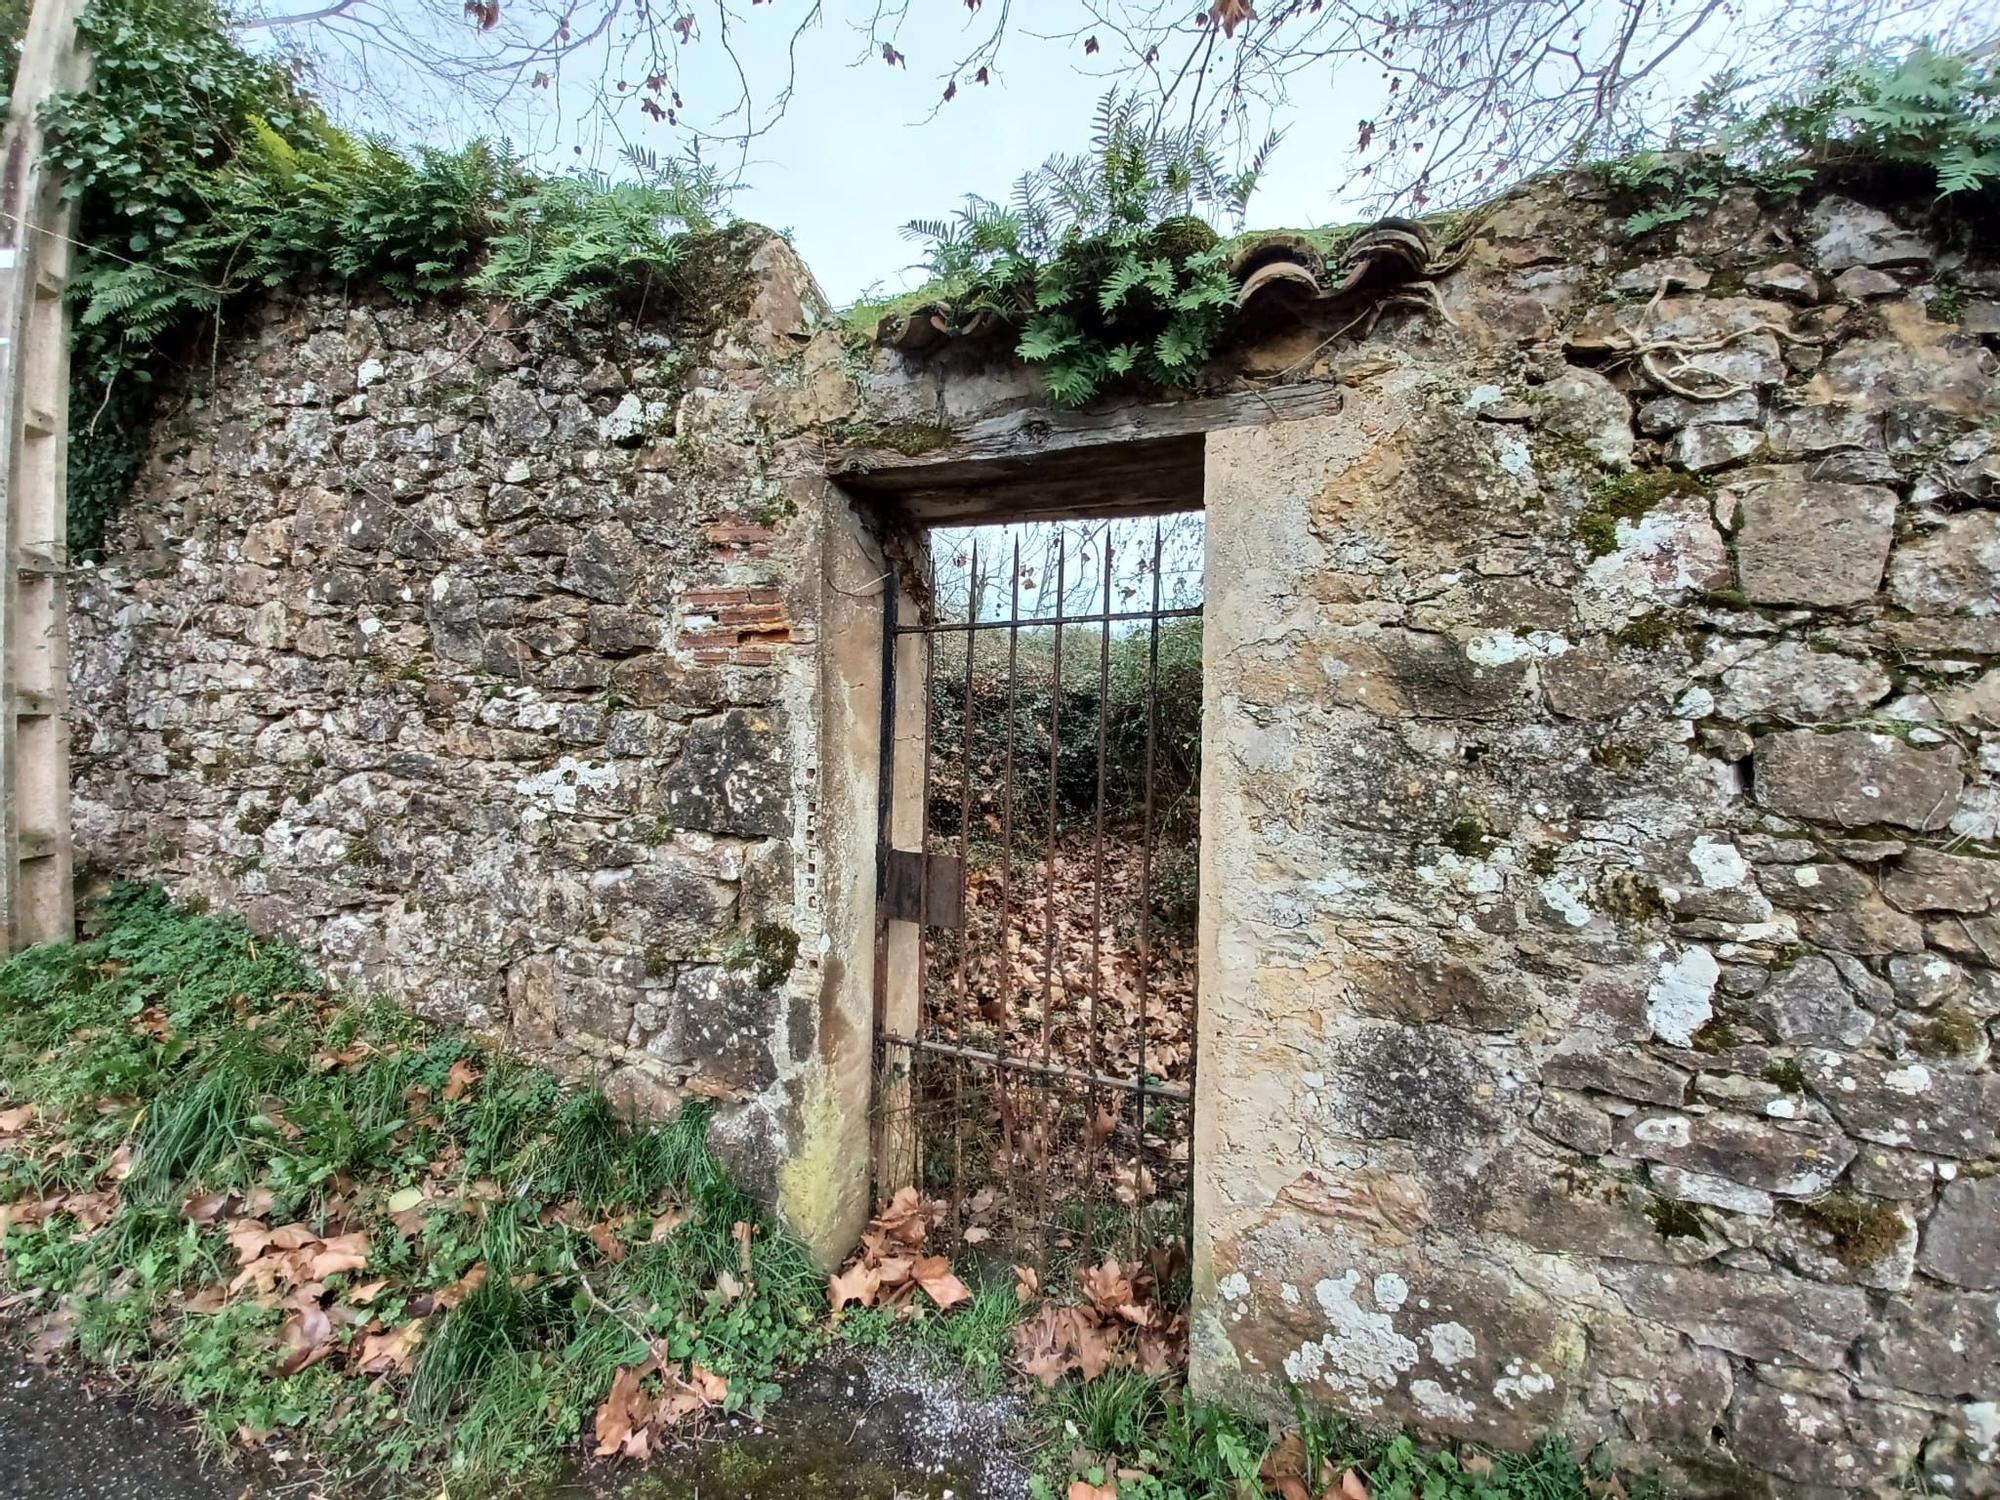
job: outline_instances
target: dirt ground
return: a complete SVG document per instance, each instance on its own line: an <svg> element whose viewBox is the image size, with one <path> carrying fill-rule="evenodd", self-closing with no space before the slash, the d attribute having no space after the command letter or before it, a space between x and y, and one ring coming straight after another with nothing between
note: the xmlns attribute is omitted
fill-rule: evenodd
<svg viewBox="0 0 2000 1500"><path fill-rule="evenodd" d="M956 1375L938 1375L908 1351L873 1351L814 1363L796 1378L764 1421L731 1420L643 1467L579 1463L523 1492L536 1500L819 1500L1022 1500L1028 1488L1025 1464L1009 1437L1021 1415L1012 1397L979 1397ZM272 1468L223 1467L206 1454L181 1419L73 1373L32 1366L10 1355L0 1368L0 1500L296 1500L324 1493L309 1475ZM369 1487L369 1499L439 1494L433 1482Z"/></svg>

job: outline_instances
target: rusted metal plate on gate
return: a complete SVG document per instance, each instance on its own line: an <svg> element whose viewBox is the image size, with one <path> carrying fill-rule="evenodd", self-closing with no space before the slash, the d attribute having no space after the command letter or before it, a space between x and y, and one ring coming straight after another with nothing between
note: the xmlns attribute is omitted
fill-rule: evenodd
<svg viewBox="0 0 2000 1500"><path fill-rule="evenodd" d="M963 862L958 856L891 849L887 853L884 906L889 919L922 922L931 927L961 930L965 924Z"/></svg>

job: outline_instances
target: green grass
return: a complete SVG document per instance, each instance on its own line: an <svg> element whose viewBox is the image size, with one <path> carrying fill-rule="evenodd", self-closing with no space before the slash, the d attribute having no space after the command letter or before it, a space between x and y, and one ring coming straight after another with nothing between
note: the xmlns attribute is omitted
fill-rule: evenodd
<svg viewBox="0 0 2000 1500"><path fill-rule="evenodd" d="M32 1100L41 1113L26 1134L0 1145L0 1203L82 1193L115 1193L115 1212L91 1231L70 1211L6 1229L0 1280L73 1329L77 1352L190 1409L215 1444L286 1432L341 1476L416 1470L490 1480L534 1470L584 1433L617 1368L658 1349L727 1377L732 1407L766 1405L780 1375L818 1342L824 1283L799 1246L778 1230L708 1151L702 1109L655 1129L627 1129L598 1094L566 1091L550 1077L380 1004L345 1004L330 996L295 952L228 922L172 908L156 890L124 887L99 909L87 941L28 950L0 968L0 1110ZM279 1297L229 1296L219 1312L191 1310L188 1299L230 1283L238 1266L225 1232L240 1203L210 1223L182 1216L191 1194L269 1194L266 1222L369 1235L368 1265L326 1277L329 1309L366 1281L386 1283L352 1326L335 1330L335 1356L290 1374L275 1373L286 1310ZM409 1366L378 1378L346 1368L371 1315L377 1334L423 1316L425 1330ZM754 1225L747 1290L732 1297L720 1288L743 1270L736 1223ZM434 1300L483 1263L486 1279L453 1307ZM685 1220L655 1240L653 1218L671 1208ZM453 1091L455 1063L483 1074L469 1088ZM390 1215L421 1188L420 1212ZM608 1247L588 1232L610 1222Z"/></svg>
<svg viewBox="0 0 2000 1500"><path fill-rule="evenodd" d="M731 1406L760 1409L778 1394L777 1379L825 1341L914 1351L992 1394L1007 1384L1021 1307L1005 1268L950 1314L851 1308L827 1322L822 1276L708 1152L702 1110L653 1129L627 1129L598 1094L567 1090L545 1073L385 1006L331 998L295 952L232 923L174 908L154 889L126 887L95 911L88 940L27 951L0 967L0 1111L34 1101L41 1117L0 1142L0 1204L82 1194L112 1210L92 1229L71 1208L5 1229L0 1281L71 1331L77 1353L186 1408L215 1447L268 1437L312 1453L339 1484L405 1474L453 1488L526 1479L584 1438L618 1367L654 1354L724 1376ZM1124 1500L1235 1500L1264 1463L1273 1439L1263 1420L1186 1397L1175 1383L1116 1369L1098 1380L1031 1389L1026 1446L1039 1456L1038 1495L1061 1496L1071 1478L1118 1472ZM1361 1431L1300 1408L1298 1451L1316 1474L1361 1468L1379 1500L1585 1500L1586 1474L1559 1443L1468 1471L1459 1455ZM278 1368L286 1309L280 1296L222 1295L240 1269L226 1231L257 1193L264 1223L369 1235L367 1266L325 1276L325 1306L356 1311L329 1359L285 1375ZM422 1318L424 1333L407 1365L382 1374L349 1369L357 1340ZM225 1213L187 1215L194 1194L234 1195ZM753 1225L747 1287L733 1290L744 1268L736 1224ZM683 1217L654 1236L655 1217L671 1208Z"/></svg>
<svg viewBox="0 0 2000 1500"><path fill-rule="evenodd" d="M1350 1467L1364 1477L1375 1500L1591 1500L1607 1491L1561 1439L1549 1438L1526 1453L1486 1454L1472 1447L1432 1449L1404 1435L1373 1433L1339 1418L1296 1407L1298 1426L1278 1453L1268 1424L1221 1405L1191 1399L1168 1382L1116 1370L1088 1385L1070 1381L1052 1392L1043 1411L1049 1429L1045 1452L1053 1456L1031 1482L1035 1500L1058 1500L1073 1477L1099 1484L1115 1473L1120 1500L1233 1500L1266 1492L1261 1478L1268 1458L1302 1478L1313 1495L1335 1487ZM1626 1479L1623 1492L1634 1500L1658 1500L1663 1492L1651 1478Z"/></svg>

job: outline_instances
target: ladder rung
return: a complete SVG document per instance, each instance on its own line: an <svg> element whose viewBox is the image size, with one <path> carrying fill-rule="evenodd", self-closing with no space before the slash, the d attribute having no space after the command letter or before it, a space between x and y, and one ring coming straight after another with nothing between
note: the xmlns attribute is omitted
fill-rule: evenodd
<svg viewBox="0 0 2000 1500"><path fill-rule="evenodd" d="M51 553L25 546L16 550L16 569L21 576L38 577L51 577L60 576L67 571Z"/></svg>
<svg viewBox="0 0 2000 1500"><path fill-rule="evenodd" d="M64 293L64 284L62 280L46 269L37 269L34 280L34 291L37 296L46 300L59 299Z"/></svg>
<svg viewBox="0 0 2000 1500"><path fill-rule="evenodd" d="M59 841L53 833L23 830L17 837L17 858L23 862L54 857L59 849Z"/></svg>
<svg viewBox="0 0 2000 1500"><path fill-rule="evenodd" d="M31 437L51 437L57 432L55 416L43 408L29 408L24 417L23 424L24 432Z"/></svg>
<svg viewBox="0 0 2000 1500"><path fill-rule="evenodd" d="M47 717L55 712L55 699L52 694L33 690L18 690L15 695L16 714L21 717Z"/></svg>

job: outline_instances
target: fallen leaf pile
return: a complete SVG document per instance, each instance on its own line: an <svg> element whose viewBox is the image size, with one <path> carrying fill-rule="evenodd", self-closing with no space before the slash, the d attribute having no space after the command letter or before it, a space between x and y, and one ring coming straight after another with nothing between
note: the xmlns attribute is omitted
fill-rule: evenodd
<svg viewBox="0 0 2000 1500"><path fill-rule="evenodd" d="M1100 870L1090 837L1066 836L1048 861L1015 850L1011 875L1002 881L1003 853L982 839L972 844L966 878L966 927L936 933L925 969L924 1033L958 1045L1115 1077L1187 1082L1192 1058L1196 959L1191 937L1152 923L1142 950L1140 924L1149 877L1144 846L1128 832L1107 831ZM1043 1185L1064 1184L1065 1198L1117 1202L1129 1208L1187 1190L1192 1126L1186 1106L1150 1097L1141 1111L1123 1090L1095 1089L1007 1070L975 1067L976 1087L966 1089L962 1064L918 1058L916 1110L936 1142L957 1128L965 1157L982 1162L989 1183L1015 1185L991 1223L954 1226L981 1230L966 1243L993 1235L1024 1237L1049 1215Z"/></svg>
<svg viewBox="0 0 2000 1500"><path fill-rule="evenodd" d="M596 1453L600 1456L619 1456L642 1461L648 1458L666 1428L690 1421L721 1405L728 1396L727 1380L695 1363L682 1376L679 1363L664 1352L664 1347L656 1344L648 1359L637 1365L619 1367L611 1391L595 1414Z"/></svg>
<svg viewBox="0 0 2000 1500"><path fill-rule="evenodd" d="M1079 1305L1046 1303L1015 1328L1015 1362L1023 1372L1049 1387L1072 1371L1088 1382L1115 1368L1135 1369L1149 1375L1165 1375L1179 1367L1185 1355L1186 1318L1161 1306L1158 1289L1169 1260L1180 1253L1176 1250L1158 1253L1154 1269L1111 1259L1079 1270L1076 1277L1087 1301ZM1039 1280L1028 1268L1017 1268L1017 1293L1025 1302L1035 1295Z"/></svg>
<svg viewBox="0 0 2000 1500"><path fill-rule="evenodd" d="M75 1221L78 1232L90 1234L103 1227L116 1213L120 1202L117 1185L131 1171L133 1154L129 1146L121 1146L99 1176L102 1187L0 1203L0 1241L10 1226L35 1227L64 1214ZM29 1150L51 1165L55 1157L35 1148L49 1138L38 1138L37 1124L46 1124L37 1105L31 1102L0 1111L0 1150Z"/></svg>
<svg viewBox="0 0 2000 1500"><path fill-rule="evenodd" d="M829 1299L834 1312L850 1305L916 1310L919 1290L942 1312L971 1299L971 1291L952 1270L947 1256L927 1253L931 1230L940 1205L924 1200L914 1187L900 1188L892 1202L872 1220L850 1265L830 1278Z"/></svg>

